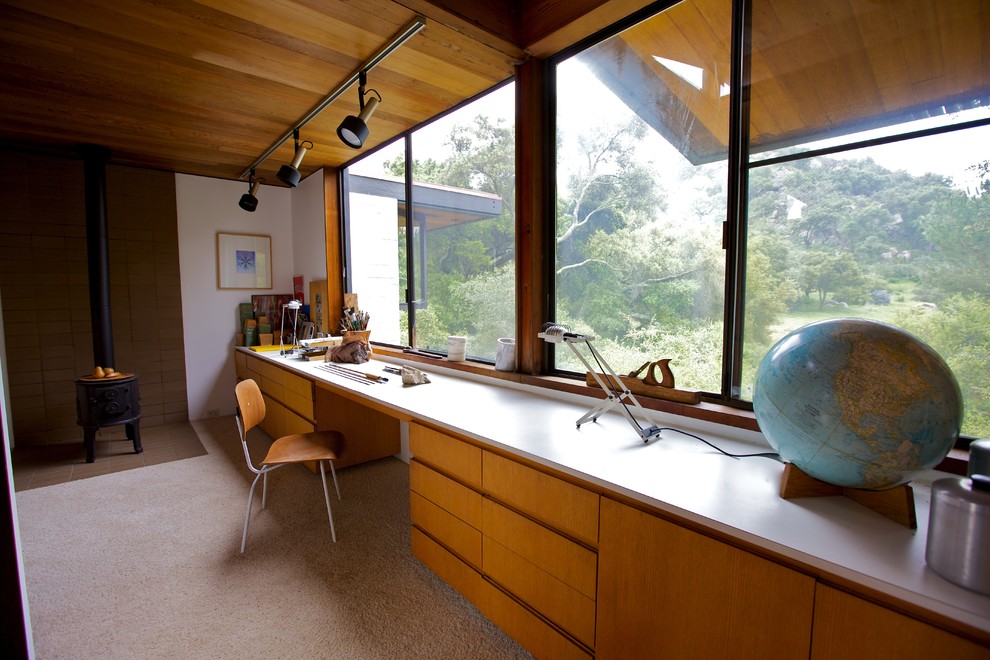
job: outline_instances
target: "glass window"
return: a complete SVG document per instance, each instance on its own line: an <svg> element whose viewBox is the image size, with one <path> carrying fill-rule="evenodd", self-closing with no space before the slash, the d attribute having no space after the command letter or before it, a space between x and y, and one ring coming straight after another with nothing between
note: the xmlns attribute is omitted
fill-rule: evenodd
<svg viewBox="0 0 990 660"><path fill-rule="evenodd" d="M770 347L788 331L819 319L842 316L867 317L891 323L917 335L945 357L960 383L966 409L962 432L976 437L990 435L990 324L990 74L983 62L990 5L979 0L849 1L753 0L747 39L747 71L730 71L733 4L719 0L685 0L580 52L555 61L557 153L553 320L575 331L598 336L596 345L618 373L628 373L651 361L670 357L677 386L705 390L715 399L747 406L757 366ZM552 366L581 373L583 365L559 350ZM738 182L742 203L729 203L730 182ZM730 156L730 136L739 136L743 148ZM743 90L732 90L732 80L746 75Z"/></svg>
<svg viewBox="0 0 990 660"><path fill-rule="evenodd" d="M344 174L344 182L347 228L347 291L358 293L358 307L370 315L369 328L373 341L395 345L408 345L408 327L402 322L400 308L405 305L406 272L405 263L405 227L403 215L404 179L386 174L385 162L404 159L404 145L400 140L347 168Z"/></svg>
<svg viewBox="0 0 990 660"><path fill-rule="evenodd" d="M406 135L412 160L406 163L406 142L402 140L346 168L344 178L348 207L345 211L348 224L348 281L364 310L365 300L374 301L381 315L381 326L372 309L372 340L446 353L448 335L465 336L468 357L494 361L498 338L515 336L515 185L514 84L507 84ZM406 201L406 171L411 172L412 203Z"/></svg>
<svg viewBox="0 0 990 660"><path fill-rule="evenodd" d="M617 373L628 373L649 362L669 357L676 385L713 392L720 391L725 273L722 233L726 205L728 114L729 39L731 6L722 2L696 2L687 0L559 63L556 68L557 147L554 321L570 330L598 337L595 346ZM553 366L563 370L582 370L579 361L570 352L557 350Z"/></svg>
<svg viewBox="0 0 990 660"><path fill-rule="evenodd" d="M788 331L817 320L836 317L865 317L893 324L921 337L947 360L961 386L965 403L964 433L979 436L990 434L990 399L987 395L987 375L990 371L990 200L987 168L990 155L990 127L975 125L990 119L989 75L979 67L980 25L986 25L986 12L976 0L941 1L921 0L899 3L846 2L788 3L784 13L777 2L754 2L745 329L740 393L748 401L759 360Z"/></svg>

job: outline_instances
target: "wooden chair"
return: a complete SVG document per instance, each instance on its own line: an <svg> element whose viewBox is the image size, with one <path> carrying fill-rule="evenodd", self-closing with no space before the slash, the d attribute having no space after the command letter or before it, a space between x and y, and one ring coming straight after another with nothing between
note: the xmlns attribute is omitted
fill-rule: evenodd
<svg viewBox="0 0 990 660"><path fill-rule="evenodd" d="M241 554L245 551L247 536L255 489L260 478L263 482L262 509L266 507L267 483L267 473L286 465L311 461L318 462L322 481L332 539L336 543L336 537L324 467L324 460L329 464L338 498L341 499L334 463L345 449L344 437L338 431L318 431L284 436L275 440L258 468L252 461L247 442L247 433L265 418L266 408L262 394L255 380L247 379L238 383L235 388L237 404L236 418L247 466L256 475L249 491L241 548Z"/></svg>

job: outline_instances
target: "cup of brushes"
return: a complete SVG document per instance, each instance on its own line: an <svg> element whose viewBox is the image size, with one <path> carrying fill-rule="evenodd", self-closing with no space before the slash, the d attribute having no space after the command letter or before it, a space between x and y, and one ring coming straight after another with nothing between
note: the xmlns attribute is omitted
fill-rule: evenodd
<svg viewBox="0 0 990 660"><path fill-rule="evenodd" d="M370 330L367 329L370 318L370 314L355 308L344 308L340 323L343 344L359 341L363 342L367 346L370 352Z"/></svg>

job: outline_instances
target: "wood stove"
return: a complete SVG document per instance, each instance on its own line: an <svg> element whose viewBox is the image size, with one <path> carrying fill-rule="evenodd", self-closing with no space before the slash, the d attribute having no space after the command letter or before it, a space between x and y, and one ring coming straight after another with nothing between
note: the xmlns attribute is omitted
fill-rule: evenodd
<svg viewBox="0 0 990 660"><path fill-rule="evenodd" d="M132 375L115 378L80 378L76 382L77 423L84 427L84 443L86 451L86 461L90 463L95 461L95 433L102 427L124 424L127 439L132 440L135 453L141 453L143 449L141 444L139 423L141 414L137 376Z"/></svg>
<svg viewBox="0 0 990 660"><path fill-rule="evenodd" d="M110 151L102 147L89 145L81 148L84 164L84 178L87 236L87 250L94 365L106 366L115 365L110 307L109 264L109 245L106 208L106 163L109 159ZM84 442L87 462L95 462L95 434L101 427L126 424L126 437L133 441L135 453L142 453L139 424L141 412L139 398L138 377L133 374L121 374L103 378L84 376L76 381L77 423L84 427Z"/></svg>

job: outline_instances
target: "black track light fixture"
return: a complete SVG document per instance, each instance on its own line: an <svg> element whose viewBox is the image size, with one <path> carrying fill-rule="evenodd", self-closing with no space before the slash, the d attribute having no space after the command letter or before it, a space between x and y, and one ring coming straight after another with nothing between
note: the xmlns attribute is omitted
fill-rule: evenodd
<svg viewBox="0 0 990 660"><path fill-rule="evenodd" d="M359 115L348 115L338 127L337 134L346 145L356 149L361 148L369 134L368 122L382 99L380 94L374 89L366 91L367 75L363 70L359 75ZM365 100L366 93L373 93L375 96Z"/></svg>
<svg viewBox="0 0 990 660"><path fill-rule="evenodd" d="M306 152L314 147L314 144L310 141L299 142L299 133L297 128L293 131L294 141L294 157L291 164L283 164L276 175L278 179L293 189L299 183L301 176L298 168Z"/></svg>
<svg viewBox="0 0 990 660"><path fill-rule="evenodd" d="M392 39L383 45L289 129L284 132L250 165L241 172L237 179L246 179L248 173L274 154L289 138L294 136L297 144L293 165L283 165L277 176L282 181L291 187L295 186L301 178L298 171L298 166L307 148L313 148L313 144L309 142L302 144L304 148L300 149L298 143L299 130L316 117L356 82L360 82L359 91L360 112L358 116L349 116L341 124L337 131L339 136L347 145L356 149L362 147L369 133L368 122L383 98L376 90L367 90L374 96L366 101L365 97L366 93L365 86L368 73L399 47L425 27L427 19L417 15L413 20L394 35Z"/></svg>
<svg viewBox="0 0 990 660"><path fill-rule="evenodd" d="M264 178L255 179L255 171L252 167L249 182L249 192L242 195L239 201L239 206L246 211L253 212L256 210L258 204L257 193L262 183L264 182Z"/></svg>

